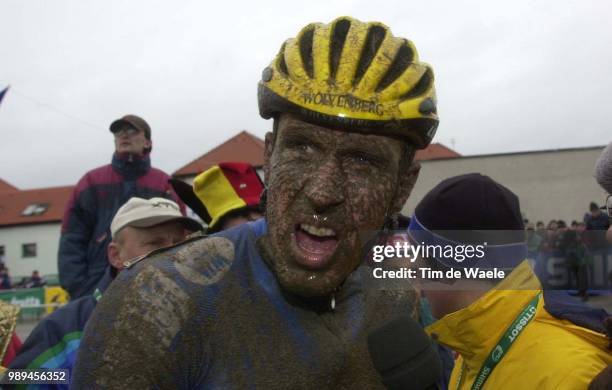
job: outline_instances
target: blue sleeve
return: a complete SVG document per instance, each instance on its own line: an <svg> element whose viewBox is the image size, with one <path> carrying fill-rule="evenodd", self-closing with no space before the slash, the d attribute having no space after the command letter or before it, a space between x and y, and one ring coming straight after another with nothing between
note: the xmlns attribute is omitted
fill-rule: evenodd
<svg viewBox="0 0 612 390"><path fill-rule="evenodd" d="M182 277L173 268L171 261L161 254L161 258L147 258L133 267L122 271L115 279L101 298L86 328L78 353L71 384L73 389L86 389L103 387L120 388L194 388L190 384L200 377L205 365L203 361L202 344L191 339L198 331L185 325L193 321L194 316L191 292L185 290L176 282Z"/></svg>
<svg viewBox="0 0 612 390"><path fill-rule="evenodd" d="M87 296L72 302L54 312L39 323L33 330L22 346L18 354L10 365L10 369L68 369L71 373L84 328L91 313L95 307L95 301L93 297ZM68 385L47 385L43 386L28 386L28 388L45 389L67 389Z"/></svg>

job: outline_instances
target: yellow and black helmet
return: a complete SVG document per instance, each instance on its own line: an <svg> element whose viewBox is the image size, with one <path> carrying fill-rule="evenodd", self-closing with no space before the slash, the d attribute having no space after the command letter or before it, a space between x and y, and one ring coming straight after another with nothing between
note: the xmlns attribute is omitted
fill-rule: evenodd
<svg viewBox="0 0 612 390"><path fill-rule="evenodd" d="M303 28L297 37L286 41L273 61L263 72L258 89L259 110L262 117L268 119L280 113L292 113L309 122L330 127L337 127L349 131L398 137L411 143L420 148L424 148L431 142L438 125L433 71L430 66L419 61L417 52L411 41L402 38L394 37L388 27L378 22L364 23L348 17L341 17L328 24L313 23Z"/></svg>

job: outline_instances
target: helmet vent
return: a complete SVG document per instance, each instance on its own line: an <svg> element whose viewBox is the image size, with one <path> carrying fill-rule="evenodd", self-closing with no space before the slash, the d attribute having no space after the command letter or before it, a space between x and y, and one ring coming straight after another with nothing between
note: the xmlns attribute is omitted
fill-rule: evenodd
<svg viewBox="0 0 612 390"><path fill-rule="evenodd" d="M303 66L306 72L311 79L314 77L313 62L312 50L313 44L314 28L310 28L303 33L299 42L300 52L302 60Z"/></svg>
<svg viewBox="0 0 612 390"><path fill-rule="evenodd" d="M333 29L330 47L330 75L331 79L335 79L335 78L341 55L351 23L349 19L341 19L334 24Z"/></svg>
<svg viewBox="0 0 612 390"><path fill-rule="evenodd" d="M357 85L367 70L381 45L386 33L386 29L383 27L378 25L374 25L369 28L356 71L353 81L353 86Z"/></svg>
<svg viewBox="0 0 612 390"><path fill-rule="evenodd" d="M394 58L385 75L384 75L376 89L376 92L380 92L386 88L396 80L410 65L413 61L414 57L414 53L412 49L408 44L406 40L404 40L404 44L401 45Z"/></svg>
<svg viewBox="0 0 612 390"><path fill-rule="evenodd" d="M401 97L402 100L414 98L419 96L426 92L431 86L433 82L433 75L432 70L428 68L418 81L413 88Z"/></svg>
<svg viewBox="0 0 612 390"><path fill-rule="evenodd" d="M283 43L280 49L279 53L277 57L278 58L277 67L280 72L285 76L289 75L288 74L288 70L284 55L285 51L286 42L284 43Z"/></svg>

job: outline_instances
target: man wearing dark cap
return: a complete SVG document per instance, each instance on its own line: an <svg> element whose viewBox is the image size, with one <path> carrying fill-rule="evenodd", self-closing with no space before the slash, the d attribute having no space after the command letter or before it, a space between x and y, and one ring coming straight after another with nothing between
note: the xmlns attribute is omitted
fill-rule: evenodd
<svg viewBox="0 0 612 390"><path fill-rule="evenodd" d="M486 176L478 174L467 174L444 180L428 193L417 206L407 233L412 241L424 246L433 245L449 246L458 249L483 244L482 255L467 259L439 254L435 254L416 260L424 266L441 271L459 271L460 277L423 281L424 295L429 299L434 315L441 319L426 328L438 342L458 352L461 357L456 361L449 385L452 389L582 389L605 367L612 362L603 324L606 314L604 310L588 308L562 291L545 291L525 259L527 252L518 197L508 189ZM466 278L469 270L504 270L505 277L484 279Z"/></svg>
<svg viewBox="0 0 612 390"><path fill-rule="evenodd" d="M145 120L135 115L126 115L110 124L110 130L114 136L115 151L111 164L100 167L90 171L81 178L75 188L65 210L59 247L58 260L59 279L62 286L70 295L72 299L92 293L102 277L107 266L107 246L111 239L109 228L111 220L119 208L130 198L135 196L147 199L160 196L177 200L171 193L168 182L169 176L161 170L151 167L149 156L152 148L151 129Z"/></svg>

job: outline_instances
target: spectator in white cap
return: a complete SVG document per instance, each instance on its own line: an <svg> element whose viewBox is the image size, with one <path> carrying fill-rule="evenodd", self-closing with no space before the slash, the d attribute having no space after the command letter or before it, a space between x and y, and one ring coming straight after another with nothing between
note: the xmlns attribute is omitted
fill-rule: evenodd
<svg viewBox="0 0 612 390"><path fill-rule="evenodd" d="M202 226L197 221L183 216L177 203L167 199L158 197L147 200L134 197L118 209L111 223L112 240L108 247L108 257L110 265L94 293L74 300L54 312L39 323L25 342L10 367L14 369L34 368L39 369L65 369L72 370L82 333L88 320L103 292L130 259L140 258L157 249L173 245L183 241L189 233L201 230Z"/></svg>
<svg viewBox="0 0 612 390"><path fill-rule="evenodd" d="M167 199L158 197L146 200L141 198L133 197L119 209L110 226L112 240L108 247L108 255L109 263L117 270L123 269L126 261L139 257L145 256L152 251L157 249L175 244L181 241L191 232L201 230L202 226L197 221L183 216L177 203Z"/></svg>

